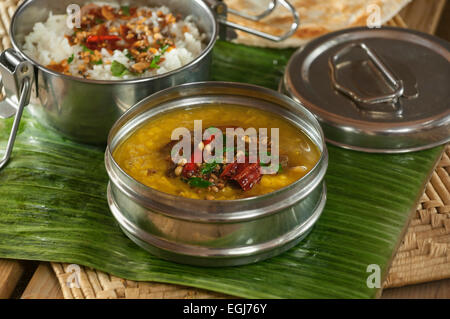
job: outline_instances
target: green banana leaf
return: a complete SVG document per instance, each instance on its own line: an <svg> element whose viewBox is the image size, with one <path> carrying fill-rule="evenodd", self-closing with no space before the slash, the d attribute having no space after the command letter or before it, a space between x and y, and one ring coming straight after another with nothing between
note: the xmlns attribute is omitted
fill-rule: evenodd
<svg viewBox="0 0 450 319"><path fill-rule="evenodd" d="M165 261L154 257L138 247L123 234L109 212L105 194L108 179L103 164L103 149L78 144L67 140L41 125L25 112L10 163L0 174L0 257L7 258L75 263L92 267L131 280L155 281L193 286L248 298L370 298L378 296L381 289L368 287L366 278L373 273L367 271L368 265L377 264L381 271L381 279L385 276L391 259L399 242L410 215L431 171L441 152L442 147L420 152L400 155L365 154L329 146L330 162L326 180L328 188L328 201L324 212L311 233L303 242L278 257L247 266L220 268L207 268L187 266ZM240 81L276 88L286 63L292 51L252 48L219 41L214 50L212 79L217 80ZM0 148L4 149L12 120L0 121Z"/></svg>

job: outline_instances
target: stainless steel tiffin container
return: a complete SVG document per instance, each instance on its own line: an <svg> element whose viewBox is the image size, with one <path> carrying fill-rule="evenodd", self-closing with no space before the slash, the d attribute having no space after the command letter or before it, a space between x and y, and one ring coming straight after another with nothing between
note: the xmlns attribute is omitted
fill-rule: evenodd
<svg viewBox="0 0 450 319"><path fill-rule="evenodd" d="M104 144L109 130L118 117L138 101L162 89L187 82L204 81L208 79L211 60L211 51L219 34L225 37L234 29L239 29L273 41L280 41L288 37L298 28L298 15L286 0L272 0L267 10L258 16L251 16L230 10L220 0L194 0L188 1L166 0L137 0L132 2L133 5L166 6L176 13L194 16L197 25L207 36L203 52L191 62L176 70L160 75L151 77L117 81L93 80L70 76L50 70L34 61L22 51L25 36L31 31L35 23L45 21L51 11L56 14L64 13L70 4L82 5L94 1L90 0L27 0L19 7L12 18L10 33L13 48L4 51L0 56L0 71L6 98L0 102L0 118L16 117L5 154L0 161L0 168L6 164L10 156L22 112L27 104L30 111L39 121L71 139L88 144ZM248 19L258 20L271 13L277 3L289 9L294 17L291 29L281 36L275 36L261 32L227 21L227 13L240 15ZM106 0L105 2L121 3L125 1Z"/></svg>
<svg viewBox="0 0 450 319"><path fill-rule="evenodd" d="M328 164L328 155L322 131L317 120L307 109L285 96L275 91L252 85L222 82L202 82L183 85L161 91L141 101L124 114L114 125L111 130L105 155L105 162L110 181L108 188L108 203L112 213L126 234L137 244L160 257L182 263L206 266L225 266L245 264L258 261L278 254L295 245L307 235L321 214L326 202L326 188L323 180ZM289 186L265 195L235 200L215 200L211 201L185 198L161 192L142 184L134 179L118 166L113 157L113 152L120 144L146 121L165 112L190 107L200 107L217 103L243 106L265 110L278 114L303 131L317 146L322 154L319 161L309 173Z"/></svg>

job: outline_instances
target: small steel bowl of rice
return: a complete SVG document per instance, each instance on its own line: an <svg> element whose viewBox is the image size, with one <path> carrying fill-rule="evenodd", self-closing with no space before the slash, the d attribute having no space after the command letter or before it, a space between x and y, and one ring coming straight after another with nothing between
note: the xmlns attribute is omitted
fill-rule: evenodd
<svg viewBox="0 0 450 319"><path fill-rule="evenodd" d="M13 109L22 109L27 104L31 113L44 124L55 129L68 138L88 144L104 144L109 130L117 118L138 101L162 89L179 84L208 79L212 48L216 40L218 31L216 18L210 7L203 0L181 1L151 0L139 0L130 2L118 1L30 0L23 3L12 18L10 31L13 48L5 51L0 58L2 69L2 82L8 96L16 96L19 103L11 101L10 115L15 113ZM26 77L28 84L21 83ZM24 87L30 92L21 92Z"/></svg>

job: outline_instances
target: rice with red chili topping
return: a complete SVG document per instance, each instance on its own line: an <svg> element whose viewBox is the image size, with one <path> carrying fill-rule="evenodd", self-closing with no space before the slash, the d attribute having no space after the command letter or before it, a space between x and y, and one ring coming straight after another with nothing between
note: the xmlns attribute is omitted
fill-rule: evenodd
<svg viewBox="0 0 450 319"><path fill-rule="evenodd" d="M187 64L200 55L204 46L205 35L200 32L190 16L184 17L173 15L167 7L144 7L122 6L97 2L85 5L81 9L81 23L79 27L69 28L67 24L68 15L54 15L50 12L47 22L35 24L31 33L26 36L23 48L24 52L39 63L55 71L69 75L98 80L118 80L159 75L179 68Z"/></svg>

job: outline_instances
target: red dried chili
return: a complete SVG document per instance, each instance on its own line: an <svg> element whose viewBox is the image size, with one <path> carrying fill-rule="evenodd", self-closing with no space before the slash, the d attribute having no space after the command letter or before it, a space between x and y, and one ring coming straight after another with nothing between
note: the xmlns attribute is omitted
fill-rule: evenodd
<svg viewBox="0 0 450 319"><path fill-rule="evenodd" d="M225 179L231 179L235 176L238 165L238 163L228 163L224 168L221 174L220 173L220 178Z"/></svg>
<svg viewBox="0 0 450 319"><path fill-rule="evenodd" d="M232 179L236 181L244 191L250 190L254 185L260 181L261 177L260 167L259 163L239 163L236 174Z"/></svg>
<svg viewBox="0 0 450 319"><path fill-rule="evenodd" d="M183 166L183 168L182 175L187 178L191 177L198 169L198 167L195 163L195 154L196 153L201 152L200 150L196 150L193 152L196 152L193 154L191 156L190 161ZM200 155L201 157L201 154Z"/></svg>
<svg viewBox="0 0 450 319"><path fill-rule="evenodd" d="M209 139L204 141L203 142L204 146L205 146L209 144L214 140L215 136L216 135L211 135Z"/></svg>
<svg viewBox="0 0 450 319"><path fill-rule="evenodd" d="M220 178L227 180L233 180L237 182L244 191L250 190L253 186L259 182L261 178L260 165L259 163L247 163L230 163L226 165L222 173L221 172Z"/></svg>
<svg viewBox="0 0 450 319"><path fill-rule="evenodd" d="M86 40L87 43L95 43L107 41L118 41L122 39L118 36L114 35L89 35Z"/></svg>

